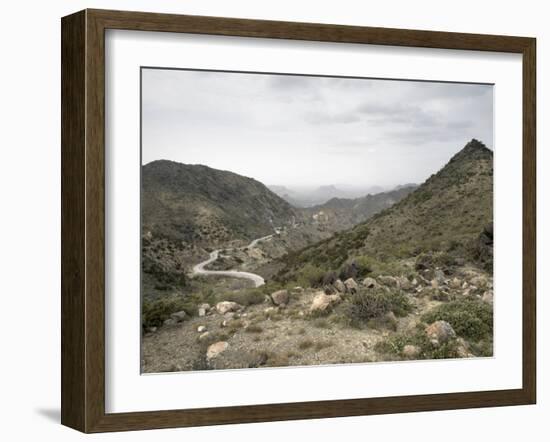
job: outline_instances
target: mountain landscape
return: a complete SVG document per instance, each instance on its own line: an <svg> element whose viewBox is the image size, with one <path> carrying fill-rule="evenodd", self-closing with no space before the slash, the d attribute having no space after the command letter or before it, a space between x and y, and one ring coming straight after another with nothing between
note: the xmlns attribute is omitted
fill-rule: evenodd
<svg viewBox="0 0 550 442"><path fill-rule="evenodd" d="M392 190L371 192L347 197L330 183L306 201L284 186L270 186L231 172L161 160L142 166L142 372L157 372L274 366L492 356L493 152L474 138L420 185L403 183Z"/></svg>

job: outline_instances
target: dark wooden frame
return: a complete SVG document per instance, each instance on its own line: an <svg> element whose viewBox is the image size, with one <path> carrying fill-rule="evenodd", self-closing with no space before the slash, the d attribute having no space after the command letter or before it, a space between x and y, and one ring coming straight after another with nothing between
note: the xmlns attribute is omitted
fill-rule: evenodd
<svg viewBox="0 0 550 442"><path fill-rule="evenodd" d="M100 10L85 10L62 18L62 340L62 423L84 432L95 432L302 419L528 404L536 402L536 62L536 42L533 38L286 22ZM104 299L105 201L104 140L105 134L104 33L105 29L121 29L317 41L518 53L523 56L523 384L521 389L309 402L196 409L105 414L105 308Z"/></svg>

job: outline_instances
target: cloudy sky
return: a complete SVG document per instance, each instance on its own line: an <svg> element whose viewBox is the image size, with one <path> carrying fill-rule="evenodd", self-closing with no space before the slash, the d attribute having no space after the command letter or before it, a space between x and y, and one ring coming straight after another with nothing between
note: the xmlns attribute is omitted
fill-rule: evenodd
<svg viewBox="0 0 550 442"><path fill-rule="evenodd" d="M305 186L336 185L361 187L375 185L389 186L412 182L420 183L441 167L473 137L493 148L493 86L486 85L282 75L150 69L142 69L142 152L143 164L159 159L167 159L189 164L202 164L252 177L268 185Z"/></svg>

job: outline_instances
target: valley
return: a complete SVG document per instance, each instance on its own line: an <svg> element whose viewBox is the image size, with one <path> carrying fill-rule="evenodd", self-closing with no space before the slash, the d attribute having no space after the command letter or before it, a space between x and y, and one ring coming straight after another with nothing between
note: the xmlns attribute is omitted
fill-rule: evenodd
<svg viewBox="0 0 550 442"><path fill-rule="evenodd" d="M290 196L284 198L257 180L200 165L188 165L162 160L146 164L142 170L142 371L147 373L177 371L424 359L492 356L493 298L492 259L493 240L492 219L493 153L480 142L473 139L421 185L410 184L353 197L332 197L330 185L322 190L331 198L294 205Z"/></svg>

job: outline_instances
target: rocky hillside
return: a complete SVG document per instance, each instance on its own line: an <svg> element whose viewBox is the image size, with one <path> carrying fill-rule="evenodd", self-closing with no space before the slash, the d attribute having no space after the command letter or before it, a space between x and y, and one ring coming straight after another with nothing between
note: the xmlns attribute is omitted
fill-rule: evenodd
<svg viewBox="0 0 550 442"><path fill-rule="evenodd" d="M363 223L295 253L291 253L284 257L285 267L278 275L279 280L292 280L305 272L321 274L328 271L336 271L347 265L363 265L368 270L372 263L388 266L399 260L415 258L424 253L447 253L454 257L469 260L484 255L483 267L489 268L491 263L487 261L487 253L478 250L481 243L486 243L489 235L492 249L493 183L493 153L482 143L474 138L439 171L406 197L391 207L382 211Z"/></svg>
<svg viewBox="0 0 550 442"><path fill-rule="evenodd" d="M272 192L260 182L231 172L218 170L202 165L189 165L163 160L148 163L142 167L142 233L145 235L149 233L188 243L213 245L224 244L234 239L248 240L272 233L274 228L292 222L295 216L293 208L285 201Z"/></svg>

